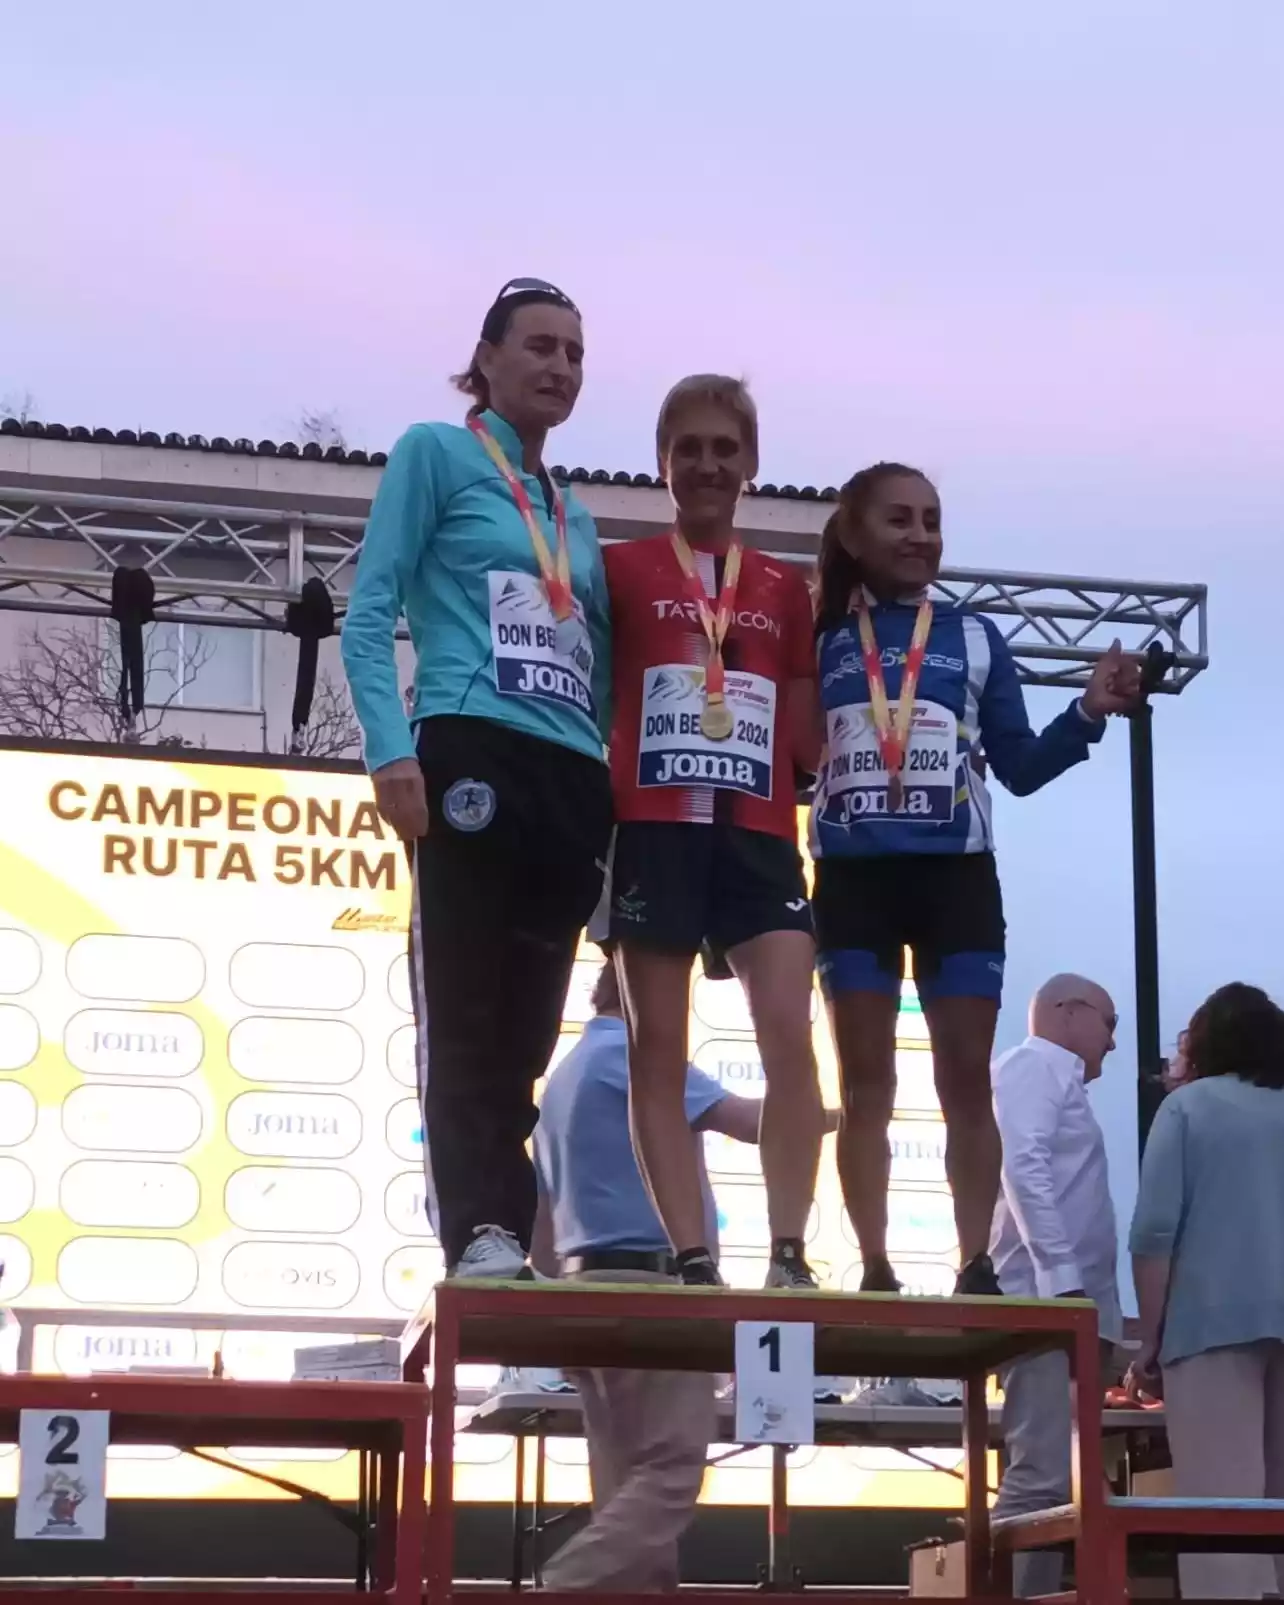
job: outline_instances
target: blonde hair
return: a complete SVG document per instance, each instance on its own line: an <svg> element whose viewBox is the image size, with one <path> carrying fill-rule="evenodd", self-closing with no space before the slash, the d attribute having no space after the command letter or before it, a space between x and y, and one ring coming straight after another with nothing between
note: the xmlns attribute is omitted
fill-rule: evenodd
<svg viewBox="0 0 1284 1605"><path fill-rule="evenodd" d="M665 473L665 459L675 433L678 416L692 404L712 404L724 409L738 422L743 444L750 458L749 478L753 478L758 471L759 459L757 408L745 382L729 376L714 374L695 374L681 379L669 391L660 408L656 431L657 460L661 473Z"/></svg>

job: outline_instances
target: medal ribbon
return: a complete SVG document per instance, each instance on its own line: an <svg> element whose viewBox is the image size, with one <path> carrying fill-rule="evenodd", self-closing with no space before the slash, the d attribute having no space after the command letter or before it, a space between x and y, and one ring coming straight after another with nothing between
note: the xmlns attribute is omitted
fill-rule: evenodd
<svg viewBox="0 0 1284 1605"><path fill-rule="evenodd" d="M881 660L869 605L862 591L857 598L858 625L873 717L889 785L898 784L909 743L914 702L933 616L933 604L925 599L919 606L902 676L895 721L891 718Z"/></svg>
<svg viewBox="0 0 1284 1605"><path fill-rule="evenodd" d="M733 616L743 553L743 544L739 536L733 536L726 555L723 578L715 608L711 608L694 555L686 539L679 530L673 529L670 535L671 544L683 573L688 599L696 606L699 620L709 643L709 656L706 668L705 700L724 700L725 673L722 650Z"/></svg>
<svg viewBox="0 0 1284 1605"><path fill-rule="evenodd" d="M567 532L567 519L564 500L556 484L550 478L557 543L556 559L551 551L543 529L524 484L513 469L499 444L481 419L474 415L467 418L467 426L483 447L506 482L527 528L540 572L542 585L555 619L561 622L573 617L574 611Z"/></svg>

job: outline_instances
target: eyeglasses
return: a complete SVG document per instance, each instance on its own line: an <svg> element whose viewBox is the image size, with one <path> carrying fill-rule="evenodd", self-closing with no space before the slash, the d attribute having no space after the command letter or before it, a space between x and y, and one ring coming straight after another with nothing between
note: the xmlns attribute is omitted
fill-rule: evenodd
<svg viewBox="0 0 1284 1605"><path fill-rule="evenodd" d="M1107 1026L1112 1036L1117 1032L1119 1017L1116 1012L1107 1012L1098 1005L1084 998L1069 998L1061 1001L1059 1007L1074 1005L1088 1008L1098 1015Z"/></svg>
<svg viewBox="0 0 1284 1605"><path fill-rule="evenodd" d="M510 280L502 287L495 298L496 305L511 295L534 292L549 296L578 315L578 309L573 301L561 289L549 282L535 277L519 277Z"/></svg>

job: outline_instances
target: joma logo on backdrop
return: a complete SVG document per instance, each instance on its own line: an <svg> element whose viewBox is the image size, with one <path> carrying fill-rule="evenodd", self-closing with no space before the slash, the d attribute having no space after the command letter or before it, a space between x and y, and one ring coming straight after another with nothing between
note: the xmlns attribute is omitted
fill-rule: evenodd
<svg viewBox="0 0 1284 1605"><path fill-rule="evenodd" d="M95 1031L91 1035L91 1051L98 1053L109 1053L138 1054L150 1056L163 1055L176 1055L181 1051L177 1036L152 1033L109 1031Z"/></svg>
<svg viewBox="0 0 1284 1605"><path fill-rule="evenodd" d="M86 1074L182 1078L199 1067L204 1051L204 1037L199 1025L187 1015L167 1011L100 1009L81 1010L67 1021L62 1041L68 1062Z"/></svg>
<svg viewBox="0 0 1284 1605"><path fill-rule="evenodd" d="M254 1155L274 1155L284 1157L341 1158L351 1153L361 1141L362 1125L360 1110L347 1098L323 1094L288 1094L255 1092L235 1097L227 1112L227 1132L233 1144L242 1152Z"/></svg>
<svg viewBox="0 0 1284 1605"><path fill-rule="evenodd" d="M341 1128L337 1117L297 1114L286 1114L257 1112L254 1116L250 1134L254 1136L300 1136L306 1138L336 1136L340 1134Z"/></svg>
<svg viewBox="0 0 1284 1605"><path fill-rule="evenodd" d="M102 836L103 873L164 878L180 875L202 881L255 883L265 877L282 884L346 890L395 890L406 867L403 853L394 847L378 853L352 846L329 847L277 841L266 865L256 863L249 844L234 837L265 832L272 836L387 841L390 835L369 799L352 803L339 797L298 799L278 793L263 799L251 793L175 788L163 793L145 785L130 789L109 783L91 791L77 780L56 781L48 795L48 811L61 822L133 827L133 834L110 831ZM216 829L220 836L167 834Z"/></svg>
<svg viewBox="0 0 1284 1605"><path fill-rule="evenodd" d="M765 1083L765 1074L760 1059L732 1059L718 1058L714 1072L715 1078L724 1085L739 1083Z"/></svg>

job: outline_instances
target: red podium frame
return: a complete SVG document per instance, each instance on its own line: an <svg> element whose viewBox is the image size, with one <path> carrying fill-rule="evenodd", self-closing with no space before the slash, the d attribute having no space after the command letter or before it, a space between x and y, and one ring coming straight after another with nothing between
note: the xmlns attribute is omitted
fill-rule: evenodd
<svg viewBox="0 0 1284 1605"><path fill-rule="evenodd" d="M1171 1553L1202 1551L1275 1553L1284 1550L1284 1500L1202 1500L1191 1498L1109 1498L1104 1499L1101 1515L1100 1594L1092 1597L1114 1605L1124 1605L1128 1598L1129 1545L1132 1539L1149 1540ZM1073 1505L1007 1519L995 1533L998 1578L1009 1586L1013 1556L1020 1552L1080 1542L1082 1515ZM1074 1598L1089 1599L1081 1583Z"/></svg>
<svg viewBox="0 0 1284 1605"><path fill-rule="evenodd" d="M146 1599L152 1605L224 1605L234 1595L239 1605L332 1605L383 1600L388 1605L420 1605L425 1524L424 1493L428 1389L404 1383L264 1382L120 1375L79 1378L24 1374L0 1377L0 1441L18 1443L21 1410L111 1411L110 1443L200 1448L239 1446L341 1448L378 1456L380 1471L373 1589L271 1585L263 1588L251 1580L217 1589L189 1585L136 1587L128 1580L24 1589L0 1586L0 1595L29 1596L44 1605L65 1601ZM88 1562L93 1546L76 1545L76 1560Z"/></svg>
<svg viewBox="0 0 1284 1605"><path fill-rule="evenodd" d="M426 1535L426 1605L443 1605L482 1592L501 1592L453 1582L456 1367L462 1364L563 1367L618 1367L733 1372L736 1322L809 1322L815 1326L815 1367L818 1374L949 1378L963 1381L966 1591L969 1597L991 1596L995 1583L986 1483L988 1439L987 1376L1022 1355L1059 1347L1069 1355L1074 1405L1075 1549L1080 1598L1103 1602L1104 1523L1100 1364L1096 1307L1088 1301L895 1297L891 1296L565 1283L513 1284L460 1280L441 1284L403 1336L404 1376L418 1382L432 1365L428 1523ZM683 1589L683 1597L706 1605L723 1604L733 1589ZM583 1597L540 1592L547 1605L581 1605ZM803 1601L804 1595L777 1594L777 1599Z"/></svg>

